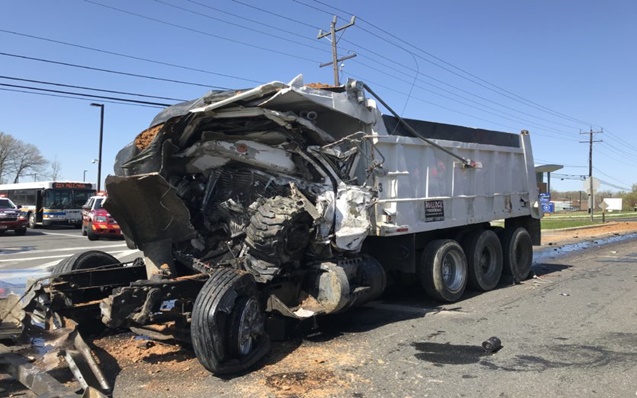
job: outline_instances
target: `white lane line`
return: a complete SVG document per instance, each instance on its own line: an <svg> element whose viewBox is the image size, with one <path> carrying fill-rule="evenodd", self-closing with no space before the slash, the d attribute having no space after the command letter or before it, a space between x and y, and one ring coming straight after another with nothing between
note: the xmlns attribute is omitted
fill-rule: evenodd
<svg viewBox="0 0 637 398"><path fill-rule="evenodd" d="M102 249L119 248L126 247L126 243L121 243L117 244L106 245L96 246L70 247L55 249L43 250L19 251L24 249L21 247L11 247L0 249L0 255L2 252L4 250L10 251L15 250L15 253L7 253L14 255L20 255L45 253L60 252L64 251L85 250Z"/></svg>
<svg viewBox="0 0 637 398"><path fill-rule="evenodd" d="M86 237L81 235L73 234L56 233L46 232L42 231L43 234L47 235L51 235L68 237L77 238L86 239Z"/></svg>

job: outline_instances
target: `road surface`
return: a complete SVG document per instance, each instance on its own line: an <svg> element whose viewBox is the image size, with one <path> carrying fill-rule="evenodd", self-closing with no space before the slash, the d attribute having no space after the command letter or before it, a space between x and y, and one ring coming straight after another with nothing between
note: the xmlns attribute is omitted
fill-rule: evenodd
<svg viewBox="0 0 637 398"><path fill-rule="evenodd" d="M160 398L165 397L349 397L353 398L408 397L634 397L637 391L637 241L634 237L606 245L595 243L579 246L579 250L546 250L534 267L537 277L516 285L505 279L495 291L482 294L469 293L456 304L442 305L425 298L416 290L392 289L382 299L341 315L323 319L312 332L286 342L275 342L270 356L254 372L227 379L216 378L205 371L188 346L140 340L127 333L95 340L96 352L114 386L114 397ZM18 249L0 257L27 266L31 260L21 260L21 256L44 257L39 260L53 262L70 252L69 247L113 246L105 249L131 256L122 242L93 241L72 238L76 231L47 231L46 241L61 238L57 244L25 254ZM495 353L484 353L481 342L496 335L504 346ZM4 394L21 391L15 383L0 378ZM30 242L14 240L16 249ZM7 248L3 237L3 251Z"/></svg>

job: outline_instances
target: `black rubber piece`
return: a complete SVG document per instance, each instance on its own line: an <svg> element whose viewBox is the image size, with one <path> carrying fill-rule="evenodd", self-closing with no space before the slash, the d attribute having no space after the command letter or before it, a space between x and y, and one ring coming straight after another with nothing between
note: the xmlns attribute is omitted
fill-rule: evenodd
<svg viewBox="0 0 637 398"><path fill-rule="evenodd" d="M52 270L52 275L57 275L76 270L81 270L112 265L112 267L117 267L121 266L121 262L111 255L102 251L94 250L78 253L77 253L60 261Z"/></svg>

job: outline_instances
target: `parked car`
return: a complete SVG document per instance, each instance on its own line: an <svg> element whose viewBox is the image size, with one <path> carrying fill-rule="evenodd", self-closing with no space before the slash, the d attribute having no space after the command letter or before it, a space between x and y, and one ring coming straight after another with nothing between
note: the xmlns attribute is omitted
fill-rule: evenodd
<svg viewBox="0 0 637 398"><path fill-rule="evenodd" d="M82 208L82 235L87 236L89 240L97 240L101 237L116 238L123 238L122 232L118 223L102 205L106 198L105 196L100 195L90 197Z"/></svg>
<svg viewBox="0 0 637 398"><path fill-rule="evenodd" d="M0 197L0 235L2 235L8 230L13 230L16 235L25 235L27 230L27 219L24 214L20 209L20 206L15 205L9 198Z"/></svg>

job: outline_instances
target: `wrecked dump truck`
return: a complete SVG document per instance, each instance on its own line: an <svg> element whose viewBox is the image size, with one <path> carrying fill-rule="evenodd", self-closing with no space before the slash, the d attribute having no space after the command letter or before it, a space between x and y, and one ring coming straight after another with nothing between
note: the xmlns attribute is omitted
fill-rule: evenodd
<svg viewBox="0 0 637 398"><path fill-rule="evenodd" d="M201 98L169 107L158 114L149 127L116 155L115 174L106 179L108 198L103 205L119 223L129 247L142 250L144 258L124 265L106 253L95 251L78 254L59 263L49 289L52 309L82 325L103 324L111 328L128 327L160 338L167 337L190 342L200 363L214 375L246 371L270 351L270 334L279 327L279 319L304 319L343 311L378 298L389 283L417 283L429 297L445 302L459 301L467 287L484 292L496 288L503 273L521 281L530 275L533 245L540 244L540 211L529 135L498 132L401 118L364 83L352 80L343 86L304 85L301 75L288 84L274 82L250 89L211 92ZM380 105L390 112L382 115Z"/></svg>

